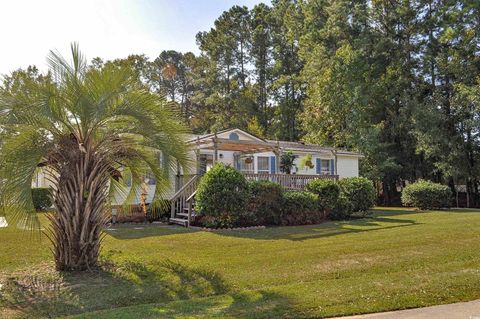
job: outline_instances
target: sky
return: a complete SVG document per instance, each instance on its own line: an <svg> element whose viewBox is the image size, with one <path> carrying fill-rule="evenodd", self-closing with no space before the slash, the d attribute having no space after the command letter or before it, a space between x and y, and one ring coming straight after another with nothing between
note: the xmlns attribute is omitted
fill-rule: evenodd
<svg viewBox="0 0 480 319"><path fill-rule="evenodd" d="M155 58L163 50L191 51L198 54L195 38L196 32L209 30L218 16L233 5L245 5L250 8L261 2L271 3L267 0L120 0L0 0L0 25L2 45L0 49L0 74L7 74L19 68L25 68L29 65L36 65L42 71L46 70L46 57L50 50L56 50L68 57L70 43L78 42L81 50L89 60L95 57L100 57L105 60L125 57L131 54L145 54L151 58Z"/></svg>

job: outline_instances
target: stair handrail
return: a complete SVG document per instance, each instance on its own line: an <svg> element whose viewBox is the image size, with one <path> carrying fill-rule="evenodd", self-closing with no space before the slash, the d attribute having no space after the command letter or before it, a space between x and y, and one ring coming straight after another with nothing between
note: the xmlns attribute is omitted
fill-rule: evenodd
<svg viewBox="0 0 480 319"><path fill-rule="evenodd" d="M199 177L199 175L195 175L186 183L172 196L171 201L171 217L174 218L175 216L175 206L176 202L180 197L184 195L185 191L197 181ZM195 188L193 192L197 191L196 190ZM191 194L187 195L190 196Z"/></svg>
<svg viewBox="0 0 480 319"><path fill-rule="evenodd" d="M186 199L186 202L188 206L187 226L188 227L190 227L190 225L192 218L193 204L193 200L196 194L197 190L195 189L193 193Z"/></svg>
<svg viewBox="0 0 480 319"><path fill-rule="evenodd" d="M193 175L193 177L186 183L172 196L172 200L177 199L183 192L183 191L195 181L198 179L199 175Z"/></svg>

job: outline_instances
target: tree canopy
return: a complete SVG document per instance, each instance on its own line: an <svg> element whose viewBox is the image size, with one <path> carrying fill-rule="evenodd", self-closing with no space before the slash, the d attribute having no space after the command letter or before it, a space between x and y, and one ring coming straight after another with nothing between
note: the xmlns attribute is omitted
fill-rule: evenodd
<svg viewBox="0 0 480 319"><path fill-rule="evenodd" d="M470 193L477 194L480 168L477 158L479 154L478 119L480 76L480 4L474 0L410 0L406 1L332 0L272 0L271 5L259 4L250 9L243 6L234 6L215 19L212 29L200 31L196 38L200 51L199 55L168 50L151 59L141 54L106 62L99 58L91 60L92 67L107 65L132 68L139 84L152 92L163 94L180 108L182 116L193 132L204 133L237 126L269 139L298 140L360 151L365 155L361 168L362 174L380 183L387 202L398 196L397 186L421 178L452 185L459 184L466 185ZM18 71L5 79L4 90L15 90L15 81L23 81ZM25 76L40 76L31 69L25 71Z"/></svg>

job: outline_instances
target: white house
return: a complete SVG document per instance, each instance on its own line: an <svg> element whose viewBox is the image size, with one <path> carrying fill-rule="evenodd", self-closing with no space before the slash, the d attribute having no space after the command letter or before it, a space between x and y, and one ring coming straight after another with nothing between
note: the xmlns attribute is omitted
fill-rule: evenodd
<svg viewBox="0 0 480 319"><path fill-rule="evenodd" d="M265 140L238 129L231 129L220 132L192 137L189 141L198 166L198 174L206 171L216 162L227 164L246 174L281 174L279 167L281 155L287 152L292 152L295 157L292 174L316 176L323 175L332 175L341 178L359 176L359 160L363 156L358 153L334 148L296 142ZM312 156L311 167L301 167L300 160L307 155Z"/></svg>
<svg viewBox="0 0 480 319"><path fill-rule="evenodd" d="M244 174L248 180L269 180L280 183L286 189L302 190L311 179L337 179L358 176L359 172L359 160L363 156L358 153L340 149L296 142L266 140L255 136L239 129L228 129L220 132L198 136L192 135L187 137L187 141L190 146L191 159L193 164L188 168L177 167L171 175L171 184L170 191L164 196L172 201L172 218L183 214L187 207L188 203L194 196L199 177L213 166L216 162L230 165ZM295 158L290 175L280 171L280 158L287 152L291 152ZM148 175L145 180L147 196L146 201L151 202L155 189L155 179ZM34 187L48 187L48 183L40 170L33 182ZM300 163L307 155L311 163L302 167ZM114 205L123 202L122 198L116 198ZM139 203L139 197L135 202Z"/></svg>

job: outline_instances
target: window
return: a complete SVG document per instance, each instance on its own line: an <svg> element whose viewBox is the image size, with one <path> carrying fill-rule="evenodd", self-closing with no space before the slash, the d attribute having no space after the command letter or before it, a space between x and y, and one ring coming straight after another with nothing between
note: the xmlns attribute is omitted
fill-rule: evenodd
<svg viewBox="0 0 480 319"><path fill-rule="evenodd" d="M242 157L239 159L240 167L240 171L248 173L254 173L254 158L252 157Z"/></svg>
<svg viewBox="0 0 480 319"><path fill-rule="evenodd" d="M269 161L269 157L262 156L258 156L260 157L257 157L257 167L258 173L270 173Z"/></svg>
<svg viewBox="0 0 480 319"><path fill-rule="evenodd" d="M156 181L155 176L152 172L147 172L145 178L145 183L148 185L156 185Z"/></svg>
<svg viewBox="0 0 480 319"><path fill-rule="evenodd" d="M330 160L321 159L321 174L330 174Z"/></svg>
<svg viewBox="0 0 480 319"><path fill-rule="evenodd" d="M229 139L232 140L239 140L239 135L236 133L232 132L231 134L230 132Z"/></svg>

